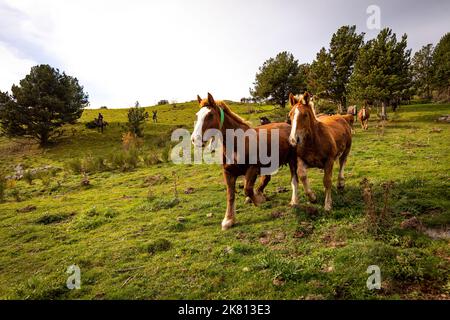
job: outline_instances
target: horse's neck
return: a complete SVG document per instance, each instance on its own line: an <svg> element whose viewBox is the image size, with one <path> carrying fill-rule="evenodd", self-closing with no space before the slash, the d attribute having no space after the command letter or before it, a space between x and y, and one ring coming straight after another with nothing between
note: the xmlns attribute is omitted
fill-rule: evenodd
<svg viewBox="0 0 450 320"><path fill-rule="evenodd" d="M308 130L307 131L305 138L307 142L308 143L309 142L314 145L320 134L322 123L319 121L314 117L310 117L310 125Z"/></svg>
<svg viewBox="0 0 450 320"><path fill-rule="evenodd" d="M223 144L223 150L225 153L226 149L226 130L230 129L234 130L241 129L245 132L246 130L250 129L250 126L244 123L240 122L239 122L231 117L225 113L223 125L221 130L222 134Z"/></svg>

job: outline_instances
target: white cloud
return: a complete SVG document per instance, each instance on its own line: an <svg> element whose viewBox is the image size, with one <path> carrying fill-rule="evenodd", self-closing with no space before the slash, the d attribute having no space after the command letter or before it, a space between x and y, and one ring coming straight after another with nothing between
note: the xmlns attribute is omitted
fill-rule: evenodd
<svg viewBox="0 0 450 320"><path fill-rule="evenodd" d="M33 61L28 59L16 57L18 56L14 54L14 50L8 49L5 45L0 43L0 68L1 72L0 81L0 91L8 91L10 92L12 84L14 83L18 84L20 80L24 78L29 72L31 67L37 63Z"/></svg>

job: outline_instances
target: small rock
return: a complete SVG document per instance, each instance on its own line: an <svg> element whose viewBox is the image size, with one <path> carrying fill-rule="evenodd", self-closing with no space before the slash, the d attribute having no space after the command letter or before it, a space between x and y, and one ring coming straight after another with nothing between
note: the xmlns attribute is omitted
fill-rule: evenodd
<svg viewBox="0 0 450 320"><path fill-rule="evenodd" d="M186 220L185 217L179 216L178 218L177 216L177 221L182 223L183 222L187 221Z"/></svg>
<svg viewBox="0 0 450 320"><path fill-rule="evenodd" d="M228 246L224 248L224 253L227 254L232 254L233 252L233 248L230 246Z"/></svg>
<svg viewBox="0 0 450 320"><path fill-rule="evenodd" d="M194 188L190 187L188 188L183 192L186 194L192 194L194 192Z"/></svg>
<svg viewBox="0 0 450 320"><path fill-rule="evenodd" d="M251 270L247 267L244 267L242 270L245 272L247 272Z"/></svg>
<svg viewBox="0 0 450 320"><path fill-rule="evenodd" d="M278 277L273 280L273 285L278 286L283 286L285 284L285 280L281 278L279 278Z"/></svg>
<svg viewBox="0 0 450 320"><path fill-rule="evenodd" d="M422 229L422 225L418 218L414 216L414 217L408 219L403 221L400 226L402 230L403 229L413 229L418 230Z"/></svg>
<svg viewBox="0 0 450 320"><path fill-rule="evenodd" d="M213 217L213 213L209 213L205 216L208 218L212 218Z"/></svg>

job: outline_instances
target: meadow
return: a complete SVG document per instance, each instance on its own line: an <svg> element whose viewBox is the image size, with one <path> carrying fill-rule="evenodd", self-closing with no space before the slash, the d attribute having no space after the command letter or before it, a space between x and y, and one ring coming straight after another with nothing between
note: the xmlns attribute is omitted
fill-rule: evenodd
<svg viewBox="0 0 450 320"><path fill-rule="evenodd" d="M192 130L198 103L189 102L146 108L158 111L158 123L147 122L142 146L133 164L127 167L127 158L116 160L123 151L122 139L127 109L101 110L109 124L104 133L85 128L85 124L96 116L100 110L86 110L78 123L67 127L58 143L42 150L28 141L12 141L0 137L0 167L4 175L10 175L19 163L27 170L51 165L51 172L18 180L7 180L4 200L0 205L0 298L7 299L450 299L450 131L447 123L436 122L437 117L450 113L450 104L402 105L396 113L391 112L389 121L382 123L372 117L367 132L357 125L346 170L346 189L340 193L336 188L337 167L333 175L333 211L328 214L323 211L324 196L321 170L309 169L310 182L318 197L318 204L309 204L300 187L300 207L289 208L290 193L289 170L285 166L272 179L266 190L269 200L260 207L244 203L242 178L238 179L237 225L224 233L220 227L226 205L222 171L219 165L176 165L167 161L171 131L182 126ZM256 125L262 115L282 122L287 111L268 105L259 106L231 103L232 109ZM367 270L369 265L378 265L381 271L382 286L381 290L367 290ZM81 271L81 290L70 290L66 287L67 267L77 264ZM363 200L363 188L370 185L373 203ZM371 224L371 216L383 216L380 226ZM408 226L404 220L416 218L416 225ZM118 160L118 166L107 165Z"/></svg>

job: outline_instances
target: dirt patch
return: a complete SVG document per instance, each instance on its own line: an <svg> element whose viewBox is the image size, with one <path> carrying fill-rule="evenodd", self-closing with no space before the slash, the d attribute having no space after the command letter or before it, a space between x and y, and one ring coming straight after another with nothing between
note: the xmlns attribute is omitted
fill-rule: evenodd
<svg viewBox="0 0 450 320"><path fill-rule="evenodd" d="M21 213L26 213L34 211L38 208L37 207L32 205L30 205L23 208L19 209L17 209L16 212Z"/></svg>
<svg viewBox="0 0 450 320"><path fill-rule="evenodd" d="M168 180L165 176L158 174L159 175L149 176L144 179L144 181L143 186L147 187L161 184L167 181Z"/></svg>
<svg viewBox="0 0 450 320"><path fill-rule="evenodd" d="M426 235L433 239L442 239L449 240L450 238L450 230L448 229L427 228L426 228L423 231Z"/></svg>

